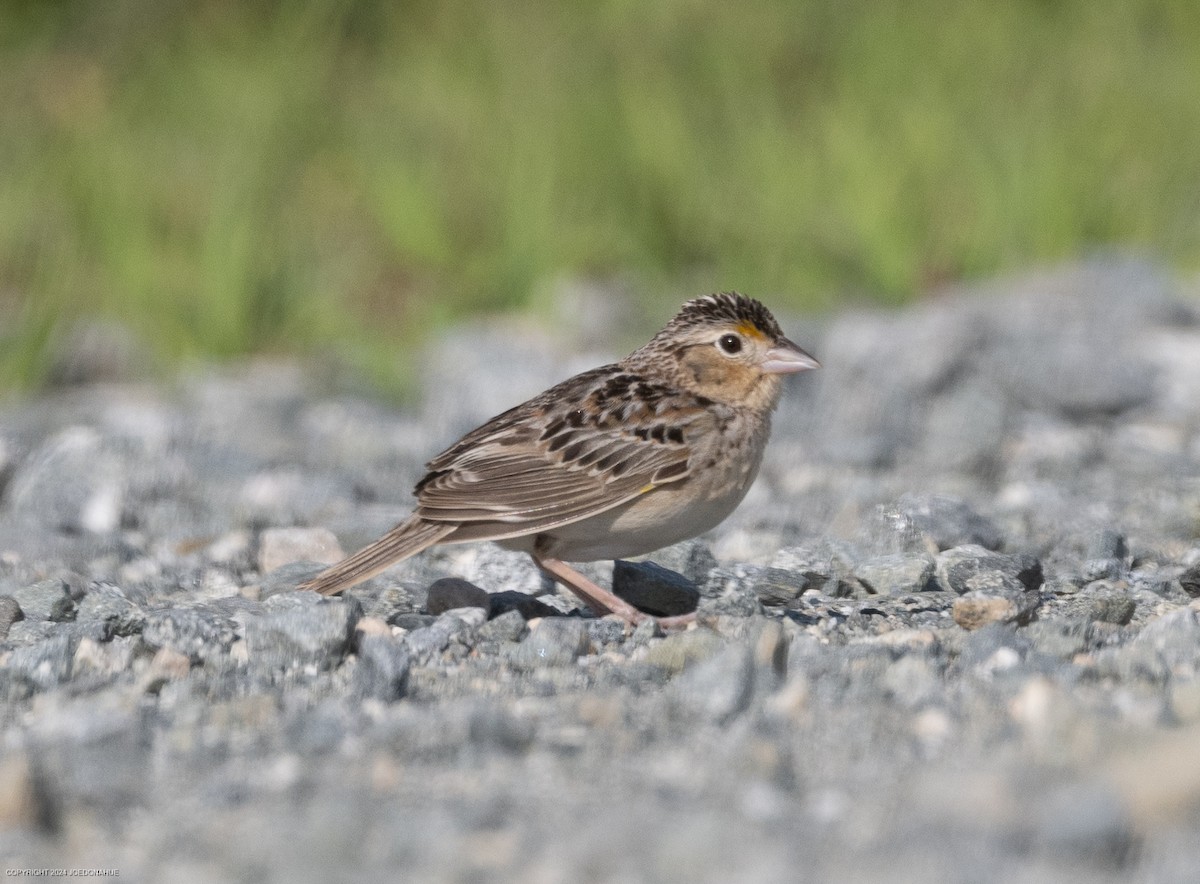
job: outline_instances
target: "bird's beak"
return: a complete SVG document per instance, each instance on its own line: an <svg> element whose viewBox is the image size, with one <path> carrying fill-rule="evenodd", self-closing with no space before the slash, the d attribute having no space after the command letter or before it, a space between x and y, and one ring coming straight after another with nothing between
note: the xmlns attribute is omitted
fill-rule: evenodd
<svg viewBox="0 0 1200 884"><path fill-rule="evenodd" d="M771 374L783 374L794 373L821 367L819 361L814 357L789 340L783 339L782 343L768 350L760 364L760 368L763 372Z"/></svg>

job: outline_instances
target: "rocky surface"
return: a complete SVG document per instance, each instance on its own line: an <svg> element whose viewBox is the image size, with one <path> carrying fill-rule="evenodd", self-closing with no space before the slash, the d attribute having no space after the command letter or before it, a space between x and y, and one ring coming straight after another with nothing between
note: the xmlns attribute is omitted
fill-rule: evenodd
<svg viewBox="0 0 1200 884"><path fill-rule="evenodd" d="M433 350L424 404L409 411L319 390L296 366L260 365L192 374L168 388L87 380L0 411L0 855L10 868L117 868L124 879L166 881L291 880L763 881L767 880L1184 881L1200 866L1200 676L1200 304L1148 264L1112 260L1004 281L905 309L784 323L826 366L789 385L760 480L737 513L712 534L653 555L658 566L593 564L589 574L663 613L697 606L699 624L674 634L592 617L547 583L527 559L485 544L432 550L333 600L294 591L316 566L379 535L405 514L421 462L483 418L610 354L569 353L508 329L464 328Z"/></svg>

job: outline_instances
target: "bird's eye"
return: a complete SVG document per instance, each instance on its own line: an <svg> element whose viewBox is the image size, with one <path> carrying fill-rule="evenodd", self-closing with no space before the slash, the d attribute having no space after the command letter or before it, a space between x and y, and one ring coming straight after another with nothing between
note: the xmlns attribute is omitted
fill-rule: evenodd
<svg viewBox="0 0 1200 884"><path fill-rule="evenodd" d="M742 349L743 343L740 337L734 334L725 334L719 338L717 345L725 354L732 355L739 353Z"/></svg>

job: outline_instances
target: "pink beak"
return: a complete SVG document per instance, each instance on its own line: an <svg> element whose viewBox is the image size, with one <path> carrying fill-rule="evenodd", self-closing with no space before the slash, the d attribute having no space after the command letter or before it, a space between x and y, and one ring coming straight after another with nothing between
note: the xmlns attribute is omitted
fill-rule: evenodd
<svg viewBox="0 0 1200 884"><path fill-rule="evenodd" d="M767 351L763 360L760 364L760 368L763 372L771 374L789 374L819 368L820 364L817 359L789 340L784 339L782 344Z"/></svg>

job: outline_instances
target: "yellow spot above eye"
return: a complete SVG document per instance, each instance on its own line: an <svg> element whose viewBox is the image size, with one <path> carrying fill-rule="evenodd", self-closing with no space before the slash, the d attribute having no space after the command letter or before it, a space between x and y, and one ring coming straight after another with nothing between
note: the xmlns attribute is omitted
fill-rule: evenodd
<svg viewBox="0 0 1200 884"><path fill-rule="evenodd" d="M742 321L735 327L737 332L745 337L753 339L763 339L764 335L754 324L748 321Z"/></svg>
<svg viewBox="0 0 1200 884"><path fill-rule="evenodd" d="M644 494L652 490L656 487L653 483L649 483L640 489L638 493L640 494Z"/></svg>

